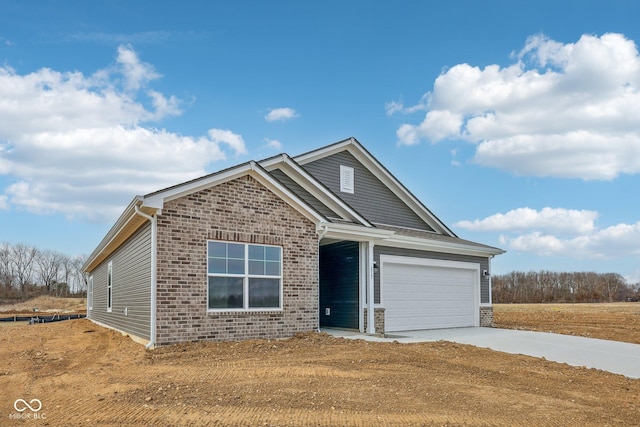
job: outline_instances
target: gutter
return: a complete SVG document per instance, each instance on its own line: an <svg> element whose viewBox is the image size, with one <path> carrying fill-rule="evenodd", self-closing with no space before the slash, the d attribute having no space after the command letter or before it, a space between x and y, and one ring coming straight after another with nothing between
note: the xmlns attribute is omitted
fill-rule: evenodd
<svg viewBox="0 0 640 427"><path fill-rule="evenodd" d="M324 238L328 231L328 224L324 223L326 224L319 224L316 228L316 233L318 234L319 238L318 240L319 242Z"/></svg>
<svg viewBox="0 0 640 427"><path fill-rule="evenodd" d="M156 287L157 275L157 218L156 214L151 216L141 211L137 203L135 206L135 214L139 215L151 222L151 290L150 301L151 305L150 310L151 314L150 319L150 342L144 347L147 349L152 349L155 345L156 341L157 293L157 285Z"/></svg>

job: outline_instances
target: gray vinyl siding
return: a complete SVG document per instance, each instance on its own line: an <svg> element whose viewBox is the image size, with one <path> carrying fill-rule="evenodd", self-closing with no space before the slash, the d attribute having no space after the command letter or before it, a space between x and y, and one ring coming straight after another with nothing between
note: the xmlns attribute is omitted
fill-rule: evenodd
<svg viewBox="0 0 640 427"><path fill-rule="evenodd" d="M423 230L433 231L431 227L427 224L384 184L355 158L349 153L345 151L315 161L302 166L312 175L336 194L367 219L371 222L418 229ZM354 171L354 194L340 192L340 165L352 167Z"/></svg>
<svg viewBox="0 0 640 427"><path fill-rule="evenodd" d="M91 319L127 333L146 339L150 339L151 244L151 223L147 222L108 258L92 271L94 287L94 300L93 309L88 314ZM107 265L112 261L112 312L107 312ZM126 307L127 315L123 314Z"/></svg>
<svg viewBox="0 0 640 427"><path fill-rule="evenodd" d="M389 255L402 256L420 258L465 262L480 263L480 271L485 270L489 270L489 259L484 257L477 257L462 255L434 252L421 251L408 249L379 246L374 246L374 261L380 266L380 254ZM480 303L485 304L490 302L489 293L490 291L489 278L480 276ZM376 274L374 278L374 303L380 303L380 275Z"/></svg>
<svg viewBox="0 0 640 427"><path fill-rule="evenodd" d="M269 173L310 206L325 217L330 218L340 217L312 195L278 168Z"/></svg>

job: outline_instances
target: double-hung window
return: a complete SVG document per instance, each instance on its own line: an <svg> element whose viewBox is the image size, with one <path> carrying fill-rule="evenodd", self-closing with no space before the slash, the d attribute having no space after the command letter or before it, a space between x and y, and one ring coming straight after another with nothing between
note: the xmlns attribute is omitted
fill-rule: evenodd
<svg viewBox="0 0 640 427"><path fill-rule="evenodd" d="M209 241L207 249L208 287L208 309L216 311L241 310L270 310L282 308L282 248L277 246L259 245L229 242Z"/></svg>

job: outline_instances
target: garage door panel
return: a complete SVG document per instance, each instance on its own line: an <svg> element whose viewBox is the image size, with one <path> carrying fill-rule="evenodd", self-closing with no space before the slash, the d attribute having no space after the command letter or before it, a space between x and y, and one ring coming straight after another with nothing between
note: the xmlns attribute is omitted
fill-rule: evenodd
<svg viewBox="0 0 640 427"><path fill-rule="evenodd" d="M385 262L382 264L383 302L385 309L385 330L394 331L472 326L476 325L476 321L478 309L477 304L476 275L480 273L477 268L459 268L418 264Z"/></svg>

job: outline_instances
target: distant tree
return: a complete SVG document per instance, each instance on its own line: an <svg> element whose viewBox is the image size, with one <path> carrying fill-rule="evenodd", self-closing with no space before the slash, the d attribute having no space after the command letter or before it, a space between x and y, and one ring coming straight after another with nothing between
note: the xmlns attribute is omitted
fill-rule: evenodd
<svg viewBox="0 0 640 427"><path fill-rule="evenodd" d="M75 293L84 292L87 290L87 277L82 269L82 268L88 257L87 255L80 255L72 258L71 261L71 291Z"/></svg>
<svg viewBox="0 0 640 427"><path fill-rule="evenodd" d="M0 298L18 298L22 299L46 293L57 296L66 296L73 293L81 293L85 291L87 286L87 280L82 268L88 256L82 255L73 257L59 252L48 250L39 250L38 248L23 244L12 245L6 242L0 244Z"/></svg>
<svg viewBox="0 0 640 427"><path fill-rule="evenodd" d="M14 271L16 283L22 295L24 296L28 285L32 284L33 280L35 261L38 254L38 249L34 247L19 243L12 247L11 255Z"/></svg>
<svg viewBox="0 0 640 427"><path fill-rule="evenodd" d="M0 243L0 286L3 290L5 294L10 293L14 284L15 279L14 275L12 257L12 250L11 246L7 243Z"/></svg>
<svg viewBox="0 0 640 427"><path fill-rule="evenodd" d="M594 272L566 272L560 273L541 270L541 271L518 272L514 271L505 275L496 275L492 277L492 300L497 303L588 302L621 301L625 299L630 292L630 286L620 274L614 273L599 274Z"/></svg>
<svg viewBox="0 0 640 427"><path fill-rule="evenodd" d="M69 293L69 286L67 283L63 282L57 282L52 285L51 290L51 294L57 297L67 296Z"/></svg>
<svg viewBox="0 0 640 427"><path fill-rule="evenodd" d="M53 294L53 286L60 281L61 277L62 262L64 255L54 251L46 250L44 251L39 251L35 259L37 267L36 272L39 284L45 286L48 294Z"/></svg>
<svg viewBox="0 0 640 427"><path fill-rule="evenodd" d="M65 295L68 295L71 290L70 287L73 274L73 265L72 258L65 254L61 254L60 265L61 269L60 274L60 281L67 285L65 291ZM61 294L57 296L63 296Z"/></svg>
<svg viewBox="0 0 640 427"><path fill-rule="evenodd" d="M601 275L602 295L610 302L622 299L619 292L622 287L626 288L626 283L624 279L620 274L614 273L608 273Z"/></svg>

